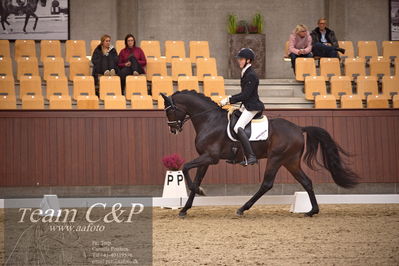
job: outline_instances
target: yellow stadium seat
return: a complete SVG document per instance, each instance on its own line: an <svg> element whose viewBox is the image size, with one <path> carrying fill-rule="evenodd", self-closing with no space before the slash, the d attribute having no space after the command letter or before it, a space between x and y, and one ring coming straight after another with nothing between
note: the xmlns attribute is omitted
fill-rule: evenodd
<svg viewBox="0 0 399 266"><path fill-rule="evenodd" d="M94 51L98 46L99 44L100 46L101 41L99 40L91 40L90 43L90 56L92 56Z"/></svg>
<svg viewBox="0 0 399 266"><path fill-rule="evenodd" d="M185 58L186 56L185 49L185 45L184 41L165 41L165 54L167 62L170 63L172 62L172 59L177 58Z"/></svg>
<svg viewBox="0 0 399 266"><path fill-rule="evenodd" d="M331 84L331 93L334 97L338 99L343 95L352 95L353 93L352 87L351 78L347 76L335 76L330 79Z"/></svg>
<svg viewBox="0 0 399 266"><path fill-rule="evenodd" d="M84 95L86 96L81 95L77 97L77 108L80 109L98 109L99 107L99 100L97 96L95 95Z"/></svg>
<svg viewBox="0 0 399 266"><path fill-rule="evenodd" d="M341 108L350 109L359 109L363 108L362 98L358 95L343 95L341 98Z"/></svg>
<svg viewBox="0 0 399 266"><path fill-rule="evenodd" d="M17 59L17 78L20 79L22 75L23 76L39 76L39 71L37 58L35 57L21 57Z"/></svg>
<svg viewBox="0 0 399 266"><path fill-rule="evenodd" d="M61 50L61 45L59 40L41 40L40 45L40 51L41 56L40 56L42 63L46 58L51 57L62 57Z"/></svg>
<svg viewBox="0 0 399 266"><path fill-rule="evenodd" d="M0 40L0 57L6 57L10 58L11 56L10 49L10 45L9 40Z"/></svg>
<svg viewBox="0 0 399 266"><path fill-rule="evenodd" d="M199 81L203 81L205 76L217 76L217 70L216 59L214 58L198 58L197 61L196 65L197 69L197 76Z"/></svg>
<svg viewBox="0 0 399 266"><path fill-rule="evenodd" d="M304 81L306 76L316 76L316 71L315 60L312 58L298 58L295 60L296 74L296 80L299 81Z"/></svg>
<svg viewBox="0 0 399 266"><path fill-rule="evenodd" d="M68 81L66 77L50 76L47 81L46 86L46 94L47 92L46 98L50 100L50 96L54 95L58 95L69 96L69 94Z"/></svg>
<svg viewBox="0 0 399 266"><path fill-rule="evenodd" d="M382 42L383 52L383 57L389 59L399 58L399 41L384 41Z"/></svg>
<svg viewBox="0 0 399 266"><path fill-rule="evenodd" d="M12 62L11 58L7 57L0 57L0 76L5 76L5 75L9 76L13 76L13 69Z"/></svg>
<svg viewBox="0 0 399 266"><path fill-rule="evenodd" d="M367 98L367 108L389 108L389 105L388 98L382 95L369 95Z"/></svg>
<svg viewBox="0 0 399 266"><path fill-rule="evenodd" d="M392 102L393 102L393 108L398 109L399 109L399 95L394 95Z"/></svg>
<svg viewBox="0 0 399 266"><path fill-rule="evenodd" d="M57 58L46 58L43 62L43 79L47 81L50 76L54 76L65 77L65 68L64 59L59 57Z"/></svg>
<svg viewBox="0 0 399 266"><path fill-rule="evenodd" d="M16 97L15 95L11 95L0 91L0 109L16 109Z"/></svg>
<svg viewBox="0 0 399 266"><path fill-rule="evenodd" d="M324 76L307 76L305 79L305 98L308 100L313 100L318 95L326 95L327 93L326 86L326 82Z"/></svg>
<svg viewBox="0 0 399 266"><path fill-rule="evenodd" d="M211 77L204 77L204 82L203 86L204 90L204 95L209 96L207 97L216 96L224 96L225 94L224 78L221 76L213 76Z"/></svg>
<svg viewBox="0 0 399 266"><path fill-rule="evenodd" d="M197 62L197 59L200 58L210 58L210 54L209 45L208 41L191 41L189 42L190 54L190 58L193 63Z"/></svg>
<svg viewBox="0 0 399 266"><path fill-rule="evenodd" d="M391 75L390 70L390 59L386 58L371 58L370 61L370 74L373 76L379 76L377 77L384 76L389 76Z"/></svg>
<svg viewBox="0 0 399 266"><path fill-rule="evenodd" d="M167 95L172 95L174 91L173 86L173 82L171 77L169 76L154 76L152 80L152 96L153 100L157 100L160 93L163 93Z"/></svg>
<svg viewBox="0 0 399 266"><path fill-rule="evenodd" d="M117 40L115 44L115 48L118 54L119 54L121 50L125 48L125 44L124 40Z"/></svg>
<svg viewBox="0 0 399 266"><path fill-rule="evenodd" d="M49 99L49 109L72 109L72 104L71 97L67 95L51 95Z"/></svg>
<svg viewBox="0 0 399 266"><path fill-rule="evenodd" d="M43 96L39 95L25 95L23 96L22 97L22 109L44 109L44 101Z"/></svg>
<svg viewBox="0 0 399 266"><path fill-rule="evenodd" d="M160 42L155 40L142 40L140 44L140 46L144 53L147 58L151 58L155 57L156 58L160 58L161 56L160 46Z"/></svg>
<svg viewBox="0 0 399 266"><path fill-rule="evenodd" d="M26 95L31 94L38 96L42 96L41 78L38 76L21 76L20 81L20 98L21 98Z"/></svg>
<svg viewBox="0 0 399 266"><path fill-rule="evenodd" d="M366 76L365 61L363 58L349 58L345 60L345 76L347 76L351 77L352 81L355 77L360 76Z"/></svg>
<svg viewBox="0 0 399 266"><path fill-rule="evenodd" d="M194 76L180 76L178 79L178 91L187 90L194 90L198 92L199 92L199 90L198 77Z"/></svg>
<svg viewBox="0 0 399 266"><path fill-rule="evenodd" d="M390 98L396 93L397 94L399 94L399 76L384 76L382 80L382 93L385 97Z"/></svg>
<svg viewBox="0 0 399 266"><path fill-rule="evenodd" d="M73 97L76 101L77 100L79 96L95 96L95 88L94 77L92 76L75 76L73 80Z"/></svg>
<svg viewBox="0 0 399 266"><path fill-rule="evenodd" d="M367 59L370 58L374 57L378 57L378 52L377 45L376 41L358 41L358 53L359 57Z"/></svg>
<svg viewBox="0 0 399 266"><path fill-rule="evenodd" d="M338 58L321 58L320 61L320 71L321 75L325 77L326 80L328 80L333 76L340 76L341 74L340 63Z"/></svg>
<svg viewBox="0 0 399 266"><path fill-rule="evenodd" d="M285 42L284 53L284 58L289 58L289 41L287 41Z"/></svg>
<svg viewBox="0 0 399 266"><path fill-rule="evenodd" d="M147 80L151 81L154 75L155 76L167 76L167 71L166 62L165 58L148 58L147 61L146 72Z"/></svg>
<svg viewBox="0 0 399 266"><path fill-rule="evenodd" d="M323 109L337 108L336 99L333 95L317 95L315 98L315 108L325 108Z"/></svg>
<svg viewBox="0 0 399 266"><path fill-rule="evenodd" d="M395 64L395 76L399 76L399 58L397 58L394 60Z"/></svg>
<svg viewBox="0 0 399 266"><path fill-rule="evenodd" d="M158 97L157 104L157 109L165 109L164 100L162 96L163 95L159 95Z"/></svg>
<svg viewBox="0 0 399 266"><path fill-rule="evenodd" d="M36 50L35 41L33 40L16 40L15 43L15 59L17 59L21 57L36 57Z"/></svg>
<svg viewBox="0 0 399 266"><path fill-rule="evenodd" d="M76 76L88 76L91 74L90 71L90 61L86 58L72 58L70 62L70 72L69 79L72 80Z"/></svg>
<svg viewBox="0 0 399 266"><path fill-rule="evenodd" d="M126 109L126 99L124 96L120 95L115 95L111 96L105 96L104 101L104 109Z"/></svg>
<svg viewBox="0 0 399 266"><path fill-rule="evenodd" d="M8 75L9 76L0 76L0 93L6 93L10 95L15 95L15 86L14 79L13 77Z"/></svg>
<svg viewBox="0 0 399 266"><path fill-rule="evenodd" d="M368 93L369 94L374 95L378 95L378 81L377 77L373 76L359 76L357 79L357 94L363 98L361 99L366 99Z"/></svg>
<svg viewBox="0 0 399 266"><path fill-rule="evenodd" d="M121 90L121 85L119 76L102 76L101 75L99 84L100 83L99 87L100 93L100 99L103 100L105 99L105 96L114 96L112 95L118 96L122 95Z"/></svg>
<svg viewBox="0 0 399 266"><path fill-rule="evenodd" d="M153 99L151 96L147 95L133 95L131 99L131 105L132 109L153 109Z"/></svg>
<svg viewBox="0 0 399 266"><path fill-rule="evenodd" d="M190 59L188 58L173 58L172 61L171 65L172 69L172 76L174 81L177 81L180 76L192 76L192 64Z"/></svg>
<svg viewBox="0 0 399 266"><path fill-rule="evenodd" d="M132 95L148 95L147 81L145 76L127 76L126 79L126 90L125 94L127 100L131 100Z"/></svg>
<svg viewBox="0 0 399 266"><path fill-rule="evenodd" d="M65 58L67 62L70 62L71 58L81 58L86 57L86 42L83 40L67 40L66 43L66 54Z"/></svg>
<svg viewBox="0 0 399 266"><path fill-rule="evenodd" d="M353 42L351 41L339 41L338 43L340 48L346 49L345 50L345 54L343 54L339 52L339 56L342 57L353 58L355 57L354 50Z"/></svg>

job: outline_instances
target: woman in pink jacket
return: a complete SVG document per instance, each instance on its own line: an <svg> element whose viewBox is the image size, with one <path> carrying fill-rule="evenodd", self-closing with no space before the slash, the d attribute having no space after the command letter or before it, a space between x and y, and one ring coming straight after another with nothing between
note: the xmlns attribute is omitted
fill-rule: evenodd
<svg viewBox="0 0 399 266"><path fill-rule="evenodd" d="M289 55L291 58L292 67L294 70L294 74L295 72L295 61L297 57L313 57L312 52L311 54L312 48L312 38L306 26L299 23L289 37Z"/></svg>
<svg viewBox="0 0 399 266"><path fill-rule="evenodd" d="M136 46L136 42L135 38L132 34L128 34L125 38L125 48L120 51L118 65L120 69L119 74L121 79L121 83L122 91L124 92L126 80L126 76L130 75L134 75L145 74L146 58L144 53L142 49Z"/></svg>

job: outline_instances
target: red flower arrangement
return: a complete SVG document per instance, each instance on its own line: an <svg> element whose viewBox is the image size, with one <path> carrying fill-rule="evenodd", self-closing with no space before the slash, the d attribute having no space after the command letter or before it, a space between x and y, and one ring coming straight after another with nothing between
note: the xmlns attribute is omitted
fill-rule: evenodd
<svg viewBox="0 0 399 266"><path fill-rule="evenodd" d="M174 154L168 155L164 157L163 157L162 161L164 165L168 170L175 171L179 170L180 168L183 164L185 162L183 158L182 158L177 154L176 153Z"/></svg>

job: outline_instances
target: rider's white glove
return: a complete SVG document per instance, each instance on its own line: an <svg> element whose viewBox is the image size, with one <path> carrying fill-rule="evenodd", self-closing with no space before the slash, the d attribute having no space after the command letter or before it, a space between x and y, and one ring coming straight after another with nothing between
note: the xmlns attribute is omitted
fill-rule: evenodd
<svg viewBox="0 0 399 266"><path fill-rule="evenodd" d="M231 96L229 96L225 98L220 101L221 106L224 106L230 103L229 101L230 97Z"/></svg>

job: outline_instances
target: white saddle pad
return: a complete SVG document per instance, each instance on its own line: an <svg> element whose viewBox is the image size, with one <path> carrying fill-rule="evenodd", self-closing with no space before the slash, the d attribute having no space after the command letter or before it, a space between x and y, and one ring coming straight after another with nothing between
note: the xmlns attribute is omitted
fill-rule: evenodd
<svg viewBox="0 0 399 266"><path fill-rule="evenodd" d="M267 118L264 114L263 117L259 119L253 120L251 122L251 135L249 139L251 141L262 141L267 140L268 136L268 120ZM227 127L227 133L230 139L234 141L239 141L231 135L230 128L230 122L229 120Z"/></svg>

